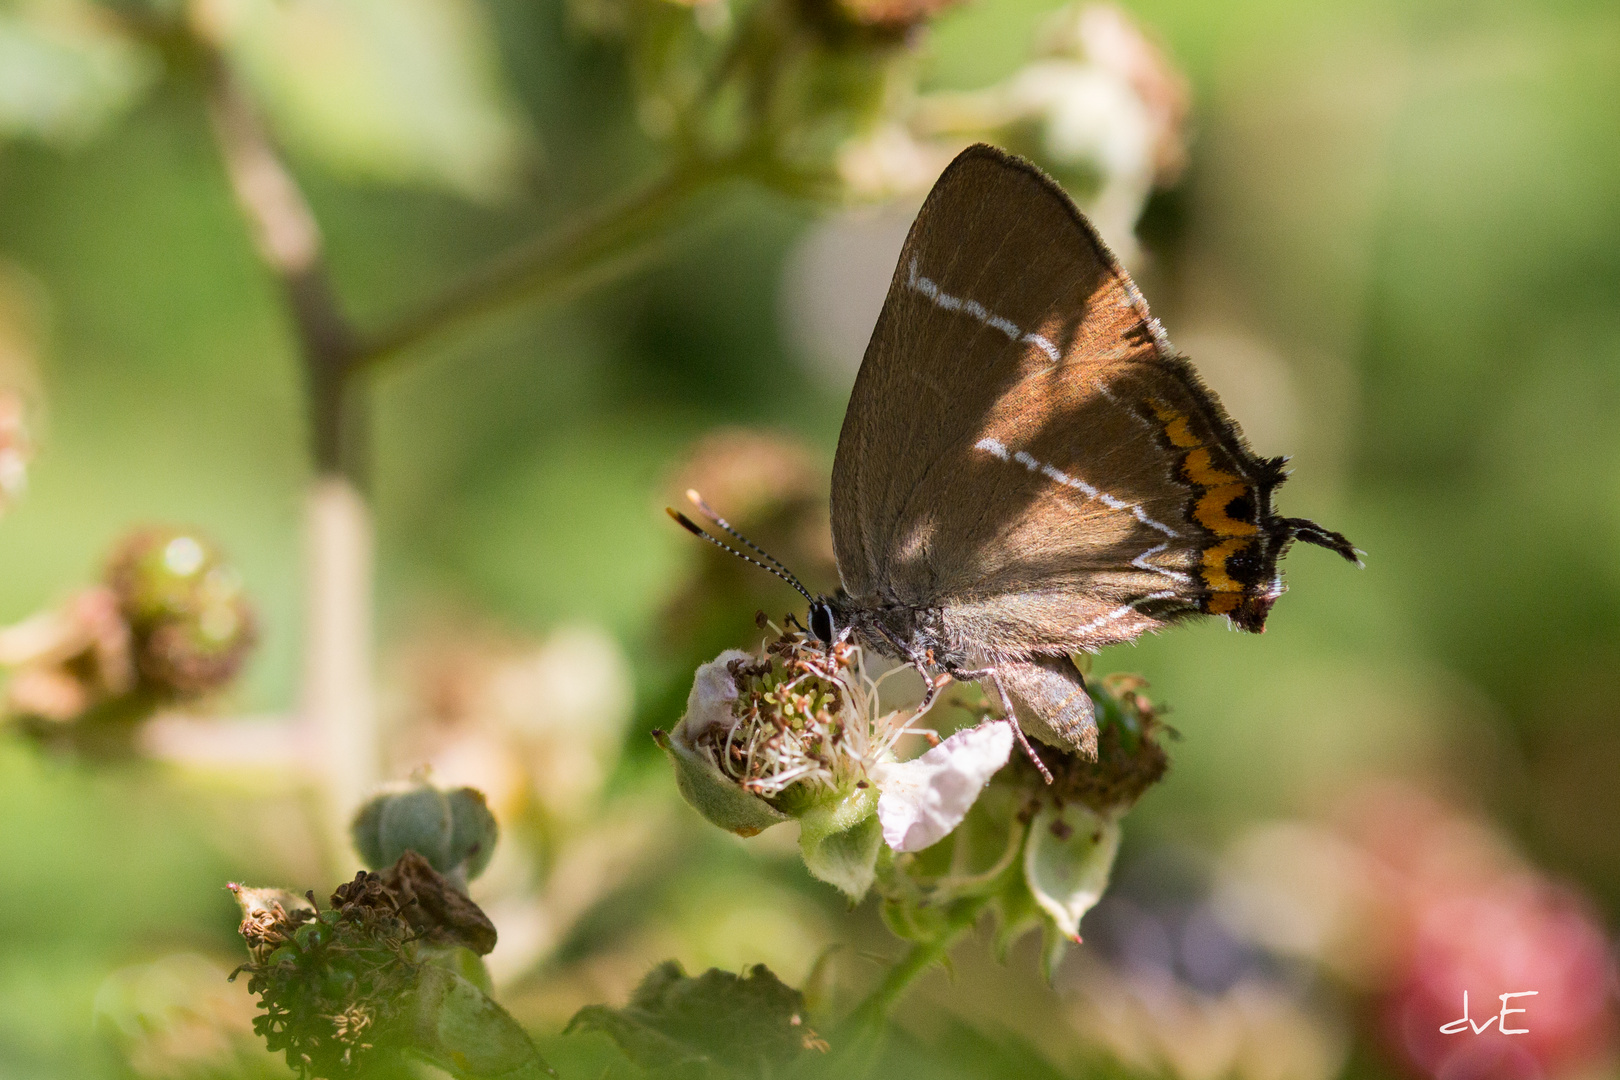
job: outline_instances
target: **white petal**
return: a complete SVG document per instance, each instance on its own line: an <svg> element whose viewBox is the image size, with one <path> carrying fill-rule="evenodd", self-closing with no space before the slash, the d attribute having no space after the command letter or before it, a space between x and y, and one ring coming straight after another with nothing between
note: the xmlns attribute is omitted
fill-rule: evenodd
<svg viewBox="0 0 1620 1080"><path fill-rule="evenodd" d="M734 721L731 708L739 695L739 689L727 666L735 661L753 662L753 657L739 650L732 649L724 652L713 661L702 665L697 670L688 700L686 713L673 734L677 741L688 747L694 746L698 738L714 727L729 728Z"/></svg>
<svg viewBox="0 0 1620 1080"><path fill-rule="evenodd" d="M996 720L954 734L916 760L878 766L873 772L881 792L878 811L885 841L897 852L917 851L936 843L958 826L990 778L1009 760L1014 737L1008 722Z"/></svg>

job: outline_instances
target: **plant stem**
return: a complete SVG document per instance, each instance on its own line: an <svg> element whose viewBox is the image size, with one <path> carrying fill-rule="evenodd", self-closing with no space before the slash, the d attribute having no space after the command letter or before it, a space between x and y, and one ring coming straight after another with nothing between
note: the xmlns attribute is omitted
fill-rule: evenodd
<svg viewBox="0 0 1620 1080"><path fill-rule="evenodd" d="M368 507L359 490L344 477L330 474L316 478L306 498L306 605L300 712L323 784L333 840L339 851L347 843L347 823L367 793L381 779L382 755L372 676L372 602L374 541Z"/></svg>
<svg viewBox="0 0 1620 1080"><path fill-rule="evenodd" d="M311 454L316 473L306 501L306 595L300 714L311 756L311 772L320 779L333 854L344 848L347 819L379 776L381 759L371 673L371 604L373 540L368 510L360 485L365 469L359 390L345 383L360 336L344 313L326 273L319 227L301 189L282 159L252 103L219 53L209 52L209 102L214 131L231 185L262 261L278 279L299 341L309 414Z"/></svg>
<svg viewBox="0 0 1620 1080"><path fill-rule="evenodd" d="M359 432L350 415L356 403L344 384L360 339L330 284L324 260L322 239L316 220L295 178L282 159L256 110L221 54L208 52L210 118L231 186L262 261L280 281L298 338L305 375L311 438L311 452L318 474L343 474L357 481L363 469L357 448L347 443Z"/></svg>
<svg viewBox="0 0 1620 1080"><path fill-rule="evenodd" d="M963 899L954 906L940 933L931 941L917 944L888 972L881 983L858 1006L852 1016L860 1025L874 1025L885 1019L916 978L933 965L943 960L962 935L976 924L979 916L992 901L993 895L988 894Z"/></svg>
<svg viewBox="0 0 1620 1080"><path fill-rule="evenodd" d="M656 250L657 241L668 237L673 220L694 196L735 172L728 162L691 160L677 165L658 180L580 221L523 245L384 330L361 339L349 361L348 374L360 374L453 325L525 301L554 296L622 273Z"/></svg>

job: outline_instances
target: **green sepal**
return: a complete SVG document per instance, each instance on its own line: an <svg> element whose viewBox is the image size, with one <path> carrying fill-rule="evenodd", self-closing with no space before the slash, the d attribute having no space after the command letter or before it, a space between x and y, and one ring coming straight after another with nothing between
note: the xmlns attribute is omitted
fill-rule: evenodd
<svg viewBox="0 0 1620 1080"><path fill-rule="evenodd" d="M1024 878L1036 903L1064 937L1078 941L1080 919L1099 900L1107 885L1120 840L1120 824L1116 815L1101 815L1079 804L1070 802L1059 809L1047 804L1034 816L1024 850Z"/></svg>
<svg viewBox="0 0 1620 1080"><path fill-rule="evenodd" d="M811 806L800 817L800 849L806 866L815 877L837 887L854 901L859 901L870 888L875 877L877 860L882 845L882 828L876 813L879 794L876 787L856 787L834 802Z"/></svg>
<svg viewBox="0 0 1620 1080"><path fill-rule="evenodd" d="M451 818L451 838L449 844L449 857L452 867L441 870L446 873L458 866L462 868L467 882L477 878L487 867L492 858L499 835L499 828L482 792L470 787L463 787L446 792Z"/></svg>
<svg viewBox="0 0 1620 1080"><path fill-rule="evenodd" d="M788 815L777 810L762 798L747 791L721 771L708 754L695 749L661 731L655 731L654 738L673 763L678 788L685 801L711 823L743 837L750 837L775 824L788 820Z"/></svg>

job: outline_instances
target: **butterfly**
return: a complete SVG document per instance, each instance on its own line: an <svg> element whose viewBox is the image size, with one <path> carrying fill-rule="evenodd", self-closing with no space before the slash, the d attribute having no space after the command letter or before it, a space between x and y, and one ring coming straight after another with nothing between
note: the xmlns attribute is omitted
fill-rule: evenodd
<svg viewBox="0 0 1620 1080"><path fill-rule="evenodd" d="M1020 730L1048 744L1094 758L1098 741L1094 705L1072 654L1095 651L1197 616L1220 616L1244 631L1260 632L1284 585L1278 563L1295 540L1328 548L1359 565L1358 552L1343 535L1272 508L1287 458L1259 458L1187 360L1178 354L1137 288L1066 193L1033 164L983 143L964 150L941 174L911 228L852 392L832 469L831 521L841 589L815 598L787 571L691 494L705 515L755 551L809 600L808 629L823 644L848 639L919 670L932 697L946 677L989 685ZM686 528L718 544L682 514L670 511Z"/></svg>

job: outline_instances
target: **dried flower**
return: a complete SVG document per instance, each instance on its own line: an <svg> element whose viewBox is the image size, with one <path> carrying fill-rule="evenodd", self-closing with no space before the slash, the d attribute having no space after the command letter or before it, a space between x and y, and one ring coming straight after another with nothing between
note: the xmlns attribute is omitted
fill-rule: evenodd
<svg viewBox="0 0 1620 1080"><path fill-rule="evenodd" d="M130 629L120 613L117 596L104 586L81 590L57 609L44 611L0 631L0 664L15 670L6 692L6 711L16 716L58 724L78 719L94 707L132 692L136 682Z"/></svg>
<svg viewBox="0 0 1620 1080"><path fill-rule="evenodd" d="M503 1075L516 1079L552 1074L520 1026L457 970L462 948L486 953L494 945L494 928L474 903L412 852L382 874L362 871L332 894L330 905L324 912L280 889L252 889L231 885L245 914L240 930L250 950L248 989L259 998L260 1011L253 1029L303 1077L340 1078L368 1072L379 1059L407 1052L463 1075Z"/></svg>

